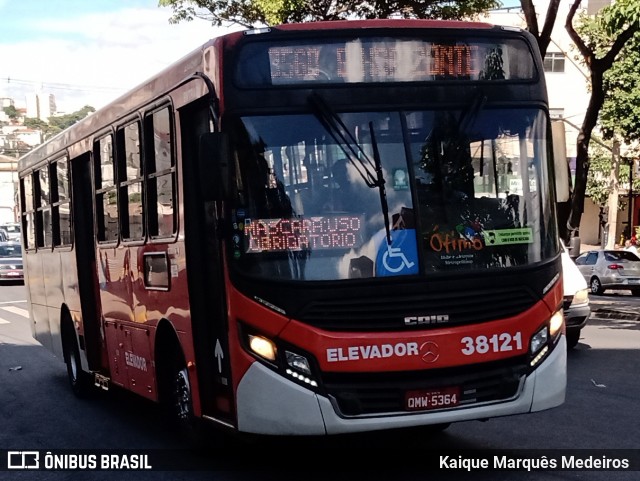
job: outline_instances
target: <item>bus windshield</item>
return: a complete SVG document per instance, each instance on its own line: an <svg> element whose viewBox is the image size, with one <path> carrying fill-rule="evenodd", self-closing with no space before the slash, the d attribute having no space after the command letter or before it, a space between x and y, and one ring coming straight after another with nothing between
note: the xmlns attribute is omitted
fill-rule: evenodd
<svg viewBox="0 0 640 481"><path fill-rule="evenodd" d="M547 144L548 116L538 108L488 108L480 100L463 110L347 112L336 113L336 121L347 134L340 136L319 113L237 117L235 130L237 207L233 212L232 248L234 263L242 273L272 279L325 280L420 275L507 268L540 262L557 254L556 227L552 221L553 197ZM374 181L372 159L379 159L383 186Z"/></svg>

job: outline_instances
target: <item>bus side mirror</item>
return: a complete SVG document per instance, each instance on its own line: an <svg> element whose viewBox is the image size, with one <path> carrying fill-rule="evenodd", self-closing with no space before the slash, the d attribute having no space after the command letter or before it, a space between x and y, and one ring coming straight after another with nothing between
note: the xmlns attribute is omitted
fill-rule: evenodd
<svg viewBox="0 0 640 481"><path fill-rule="evenodd" d="M229 138L226 133L217 132L202 134L199 140L198 163L198 174L201 192L202 196L205 201L211 201L222 200L226 198L228 193L230 158Z"/></svg>

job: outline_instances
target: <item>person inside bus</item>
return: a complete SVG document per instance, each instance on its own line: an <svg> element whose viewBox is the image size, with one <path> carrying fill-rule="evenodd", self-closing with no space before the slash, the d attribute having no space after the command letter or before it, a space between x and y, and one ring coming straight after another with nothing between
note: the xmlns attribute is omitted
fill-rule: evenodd
<svg viewBox="0 0 640 481"><path fill-rule="evenodd" d="M354 199L354 190L349 177L348 159L345 157L339 159L334 162L330 170L328 197L323 206L323 210L331 212L345 212L353 205Z"/></svg>

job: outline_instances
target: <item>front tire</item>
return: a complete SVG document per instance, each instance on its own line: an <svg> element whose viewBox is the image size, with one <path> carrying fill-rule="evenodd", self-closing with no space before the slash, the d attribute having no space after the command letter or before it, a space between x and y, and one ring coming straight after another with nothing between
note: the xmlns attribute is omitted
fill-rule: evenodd
<svg viewBox="0 0 640 481"><path fill-rule="evenodd" d="M203 423L194 416L193 405L193 395L187 365L181 352L176 348L164 368L162 375L162 383L161 402L165 418L168 420L170 427L174 430L195 449L202 449L206 448L207 432Z"/></svg>

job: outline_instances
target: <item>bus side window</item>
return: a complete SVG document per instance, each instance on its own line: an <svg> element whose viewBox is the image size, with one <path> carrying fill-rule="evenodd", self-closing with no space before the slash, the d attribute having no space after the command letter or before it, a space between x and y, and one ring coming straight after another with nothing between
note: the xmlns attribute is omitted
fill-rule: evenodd
<svg viewBox="0 0 640 481"><path fill-rule="evenodd" d="M20 180L21 187L22 217L22 221L23 241L25 249L33 249L36 247L35 242L35 208L33 188L33 179L32 174L28 174Z"/></svg>
<svg viewBox="0 0 640 481"><path fill-rule="evenodd" d="M177 231L177 210L175 205L176 195L176 172L174 150L173 118L169 107L165 107L152 113L145 118L145 164L149 234L151 238L171 237Z"/></svg>
<svg viewBox="0 0 640 481"><path fill-rule="evenodd" d="M68 159L62 158L52 163L51 175L52 187L51 197L52 211L52 222L53 246L59 246L70 245L72 241L70 210L69 181Z"/></svg>
<svg viewBox="0 0 640 481"><path fill-rule="evenodd" d="M120 227L122 238L126 240L142 240L145 234L143 204L143 175L141 159L140 130L139 122L135 121L118 130L116 138L118 175L119 210L121 217Z"/></svg>
<svg viewBox="0 0 640 481"><path fill-rule="evenodd" d="M50 180L49 165L45 165L36 172L35 180L36 202L36 241L37 247L52 247L52 241L51 225Z"/></svg>
<svg viewBox="0 0 640 481"><path fill-rule="evenodd" d="M94 164L96 222L97 222L97 241L103 243L114 242L118 240L118 224L117 191L113 150L113 139L111 135L107 135L94 143Z"/></svg>

